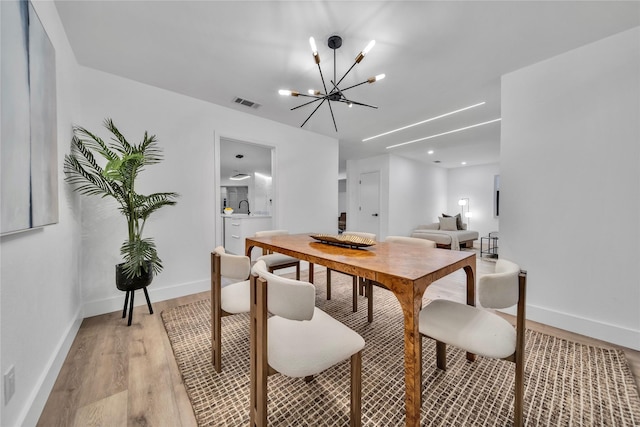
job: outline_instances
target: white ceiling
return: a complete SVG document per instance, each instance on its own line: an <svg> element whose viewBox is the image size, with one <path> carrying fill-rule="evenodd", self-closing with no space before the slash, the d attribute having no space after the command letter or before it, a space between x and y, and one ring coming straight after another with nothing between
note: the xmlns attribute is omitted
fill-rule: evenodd
<svg viewBox="0 0 640 427"><path fill-rule="evenodd" d="M299 127L314 107L309 106L289 111L307 99L279 96L278 89L306 90L323 88L307 40L312 35L316 40L326 81L333 77L333 51L326 46L327 37L336 34L343 38L343 46L336 51L338 80L371 38L378 44L347 76L341 87L359 83L376 74L386 73L385 80L351 89L348 94L353 100L378 106L378 110L332 102L338 130L336 134L326 102L304 127L309 130L340 139L340 170L344 171L346 160L390 152L427 162L439 160L442 167L459 167L464 160L468 166L499 161L500 122L389 150L386 146L500 118L500 79L502 75L640 24L640 2L634 1L328 1L54 1L79 64L290 125ZM480 102L485 101L485 105L364 143L362 139ZM257 110L233 103L236 96L261 104Z"/></svg>

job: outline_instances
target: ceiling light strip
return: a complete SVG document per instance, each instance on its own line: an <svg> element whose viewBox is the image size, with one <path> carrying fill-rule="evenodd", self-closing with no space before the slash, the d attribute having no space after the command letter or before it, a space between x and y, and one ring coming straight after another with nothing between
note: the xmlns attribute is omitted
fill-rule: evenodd
<svg viewBox="0 0 640 427"><path fill-rule="evenodd" d="M496 122L501 120L501 118L497 118L492 120L480 123L449 131L434 135L405 142L385 147L386 149L390 149L409 144L426 140L434 138L441 136L458 132L477 127L485 125Z"/></svg>
<svg viewBox="0 0 640 427"><path fill-rule="evenodd" d="M473 108L486 104L484 101L479 103L466 107L431 118L412 124L396 129L383 133L370 137L363 139L362 142L364 142L383 136L413 127L422 124L435 120Z"/></svg>

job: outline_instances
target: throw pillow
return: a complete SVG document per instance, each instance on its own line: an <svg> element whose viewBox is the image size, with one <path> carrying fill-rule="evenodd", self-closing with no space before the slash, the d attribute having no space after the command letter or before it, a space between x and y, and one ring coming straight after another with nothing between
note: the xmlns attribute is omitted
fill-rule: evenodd
<svg viewBox="0 0 640 427"><path fill-rule="evenodd" d="M457 230L462 230L464 229L463 224L461 217L461 214L458 214L454 216L448 215L443 213L442 216L445 217L452 217L456 219L456 224Z"/></svg>
<svg viewBox="0 0 640 427"><path fill-rule="evenodd" d="M455 231L457 230L456 219L455 217L439 217L440 229L440 230L451 231Z"/></svg>

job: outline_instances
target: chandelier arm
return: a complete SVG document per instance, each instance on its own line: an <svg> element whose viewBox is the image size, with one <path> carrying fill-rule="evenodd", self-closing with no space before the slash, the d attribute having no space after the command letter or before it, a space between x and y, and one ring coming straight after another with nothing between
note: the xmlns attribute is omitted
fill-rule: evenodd
<svg viewBox="0 0 640 427"><path fill-rule="evenodd" d="M370 83L368 82L370 81L366 80L362 82L348 87L341 90L343 92L366 83Z"/></svg>
<svg viewBox="0 0 640 427"><path fill-rule="evenodd" d="M334 56L333 67L334 74L332 84L336 79L336 64L337 66L336 57L336 50L338 49L333 49Z"/></svg>
<svg viewBox="0 0 640 427"><path fill-rule="evenodd" d="M332 91L332 93L334 89L344 100L347 100L343 93L342 92L339 88L334 82L333 80L330 80L331 84L335 87L334 88ZM339 99L340 101L343 99Z"/></svg>
<svg viewBox="0 0 640 427"><path fill-rule="evenodd" d="M331 106L331 102L328 98L327 100L331 114L334 125L335 130L337 133L337 126L335 120L334 114Z"/></svg>
<svg viewBox="0 0 640 427"><path fill-rule="evenodd" d="M325 93L328 93L325 82L321 68L319 62L317 65L318 67L322 82Z"/></svg>
<svg viewBox="0 0 640 427"><path fill-rule="evenodd" d="M311 113L307 118L301 125L300 127L303 127L307 122L324 102L325 100L324 98L318 105Z"/></svg>
<svg viewBox="0 0 640 427"><path fill-rule="evenodd" d="M339 100L339 102L347 103L351 103L356 105L363 106L371 108L378 109L378 107L377 106L361 103L356 101L348 100L345 97L345 100Z"/></svg>
<svg viewBox="0 0 640 427"><path fill-rule="evenodd" d="M309 94L299 93L298 96L313 98L318 99L323 99L327 96L325 95L321 95L323 96L317 95L313 95Z"/></svg>
<svg viewBox="0 0 640 427"><path fill-rule="evenodd" d="M313 100L297 106L290 109L290 111L300 108L307 105L311 104L320 100L324 101L325 97L319 97Z"/></svg>
<svg viewBox="0 0 640 427"><path fill-rule="evenodd" d="M349 73L355 66L358 62L354 62L351 66L345 73L342 77L336 84L337 85L339 85L342 81ZM335 59L334 62L335 64ZM334 77L335 79L335 76Z"/></svg>

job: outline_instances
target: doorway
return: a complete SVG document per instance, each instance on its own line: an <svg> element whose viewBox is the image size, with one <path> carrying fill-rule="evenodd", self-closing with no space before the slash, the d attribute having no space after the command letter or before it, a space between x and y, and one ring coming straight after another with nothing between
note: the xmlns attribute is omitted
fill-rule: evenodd
<svg viewBox="0 0 640 427"><path fill-rule="evenodd" d="M380 171L374 171L376 172L361 173L359 179L359 188L358 231L374 233L378 239L380 236Z"/></svg>
<svg viewBox="0 0 640 427"><path fill-rule="evenodd" d="M273 147L267 146L221 137L220 142L219 213L227 206L234 208L234 212L247 214L251 213L252 216L269 216L273 215L274 195L274 186L272 169ZM247 202L240 205L241 200Z"/></svg>

